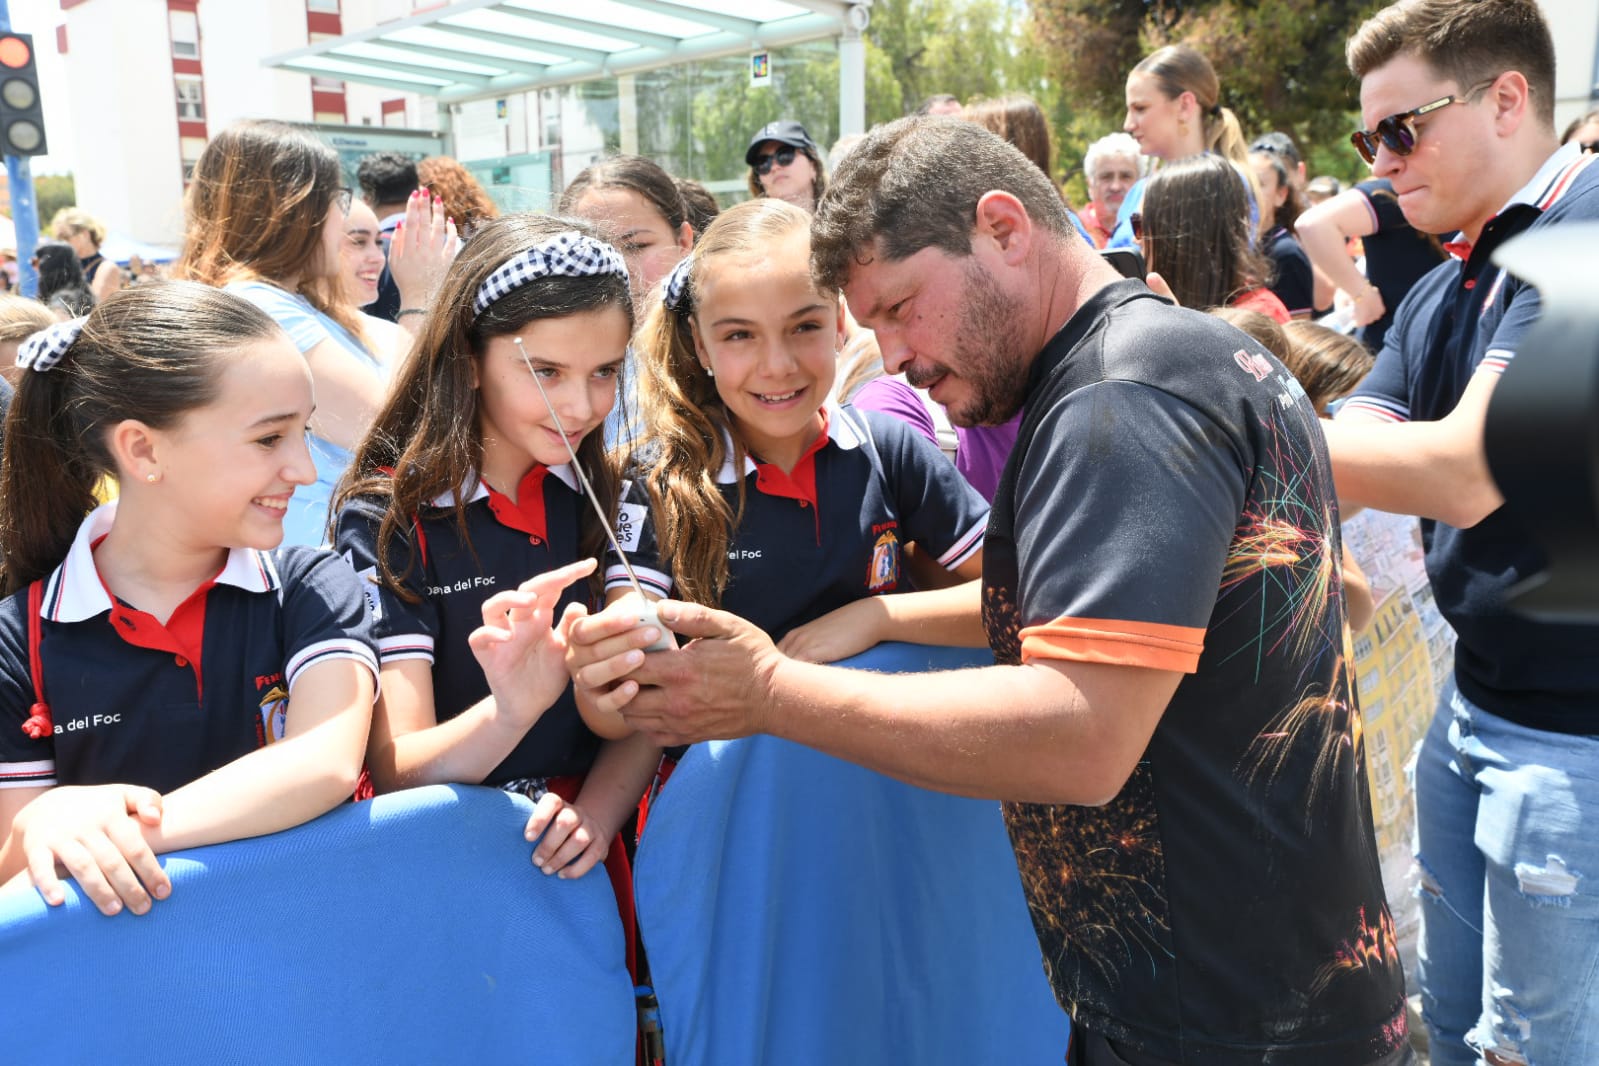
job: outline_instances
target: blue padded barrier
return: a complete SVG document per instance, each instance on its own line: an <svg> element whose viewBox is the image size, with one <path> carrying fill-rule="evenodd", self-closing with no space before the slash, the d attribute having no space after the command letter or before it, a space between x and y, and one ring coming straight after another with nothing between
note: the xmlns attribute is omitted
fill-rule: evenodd
<svg viewBox="0 0 1599 1066"><path fill-rule="evenodd" d="M1062 1063L1069 1021L1052 999L999 805L927 792L779 739L757 737L692 746L654 804L635 865L636 903L660 1005L669 1066L916 1063L962 1066ZM890 673L991 664L987 652L884 644L842 665Z"/></svg>
<svg viewBox="0 0 1599 1066"><path fill-rule="evenodd" d="M145 916L103 917L70 886L67 904L49 909L34 891L0 893L0 1059L10 1066L42 1063L422 1063L503 1062L625 1066L634 1060L634 1010L614 896L602 869L575 882L548 878L534 870L522 831L532 806L526 799L483 788L432 786L343 807L305 826L268 837L164 856L174 893Z"/></svg>

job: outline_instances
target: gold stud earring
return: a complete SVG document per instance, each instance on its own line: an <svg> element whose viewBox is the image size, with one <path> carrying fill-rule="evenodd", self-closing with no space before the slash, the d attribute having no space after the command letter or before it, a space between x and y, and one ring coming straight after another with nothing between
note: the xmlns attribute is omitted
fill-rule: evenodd
<svg viewBox="0 0 1599 1066"><path fill-rule="evenodd" d="M154 483L159 479L159 475L153 472L146 475L147 482Z"/></svg>

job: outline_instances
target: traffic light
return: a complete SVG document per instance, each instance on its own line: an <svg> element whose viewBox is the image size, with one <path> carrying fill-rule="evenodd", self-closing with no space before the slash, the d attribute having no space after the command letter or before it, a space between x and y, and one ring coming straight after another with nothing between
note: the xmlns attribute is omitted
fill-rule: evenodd
<svg viewBox="0 0 1599 1066"><path fill-rule="evenodd" d="M0 154L20 156L42 155L48 153L32 36L26 34L0 33Z"/></svg>

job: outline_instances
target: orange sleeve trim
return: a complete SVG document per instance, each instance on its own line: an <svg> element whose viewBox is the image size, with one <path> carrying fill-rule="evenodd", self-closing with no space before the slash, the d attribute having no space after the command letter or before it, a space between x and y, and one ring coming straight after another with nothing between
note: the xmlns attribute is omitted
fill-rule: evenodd
<svg viewBox="0 0 1599 1066"><path fill-rule="evenodd" d="M1059 659L1144 667L1188 673L1196 672L1203 647L1204 629L1156 623L1084 618L1061 618L1052 622L1023 628L1020 633L1023 663L1039 659Z"/></svg>

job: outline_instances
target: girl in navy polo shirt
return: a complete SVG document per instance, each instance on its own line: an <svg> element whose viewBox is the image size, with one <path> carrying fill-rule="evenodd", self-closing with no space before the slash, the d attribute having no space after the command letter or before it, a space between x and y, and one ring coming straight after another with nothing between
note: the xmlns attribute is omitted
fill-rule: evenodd
<svg viewBox="0 0 1599 1066"><path fill-rule="evenodd" d="M718 217L672 276L640 335L641 394L650 444L637 451L617 533L647 591L730 610L761 626L789 653L822 659L842 658L884 640L982 646L977 585L988 507L933 444L890 415L827 404L846 323L838 293L817 291L809 271L809 215L770 197L739 205ZM879 595L902 590L901 554L907 542L965 581L949 589L904 598ZM615 736L629 731L619 716L595 711L590 725ZM607 571L607 589L616 594L628 586L620 565ZM584 649L568 660L578 671L604 649Z"/></svg>
<svg viewBox="0 0 1599 1066"><path fill-rule="evenodd" d="M532 859L544 872L579 877L604 857L620 890L627 887L625 855L611 844L642 792L659 754L641 737L605 744L583 725L558 656L541 672L511 655L476 658L467 637L487 620L485 600L537 574L602 555L606 538L580 488L556 424L561 425L601 500L618 499L618 476L607 462L599 429L613 407L632 323L628 276L619 252L581 221L514 214L484 223L447 272L437 303L337 497L336 544L366 581L384 679L367 759L379 791L439 782L482 784L523 792L536 800L526 837L540 840ZM545 605L542 618L590 595L579 586Z"/></svg>
<svg viewBox="0 0 1599 1066"><path fill-rule="evenodd" d="M83 319L54 326L26 341L17 358L23 372L6 430L0 509L5 600L0 603L0 882L25 870L50 905L64 901L63 869L104 913L145 912L171 889L155 854L275 832L317 817L352 795L370 724L377 669L361 588L347 565L332 552L280 546L289 499L316 476L304 436L313 405L310 373L296 348L267 315L240 298L195 283L177 282L121 290ZM121 484L119 499L96 507L95 486L108 474Z"/></svg>

